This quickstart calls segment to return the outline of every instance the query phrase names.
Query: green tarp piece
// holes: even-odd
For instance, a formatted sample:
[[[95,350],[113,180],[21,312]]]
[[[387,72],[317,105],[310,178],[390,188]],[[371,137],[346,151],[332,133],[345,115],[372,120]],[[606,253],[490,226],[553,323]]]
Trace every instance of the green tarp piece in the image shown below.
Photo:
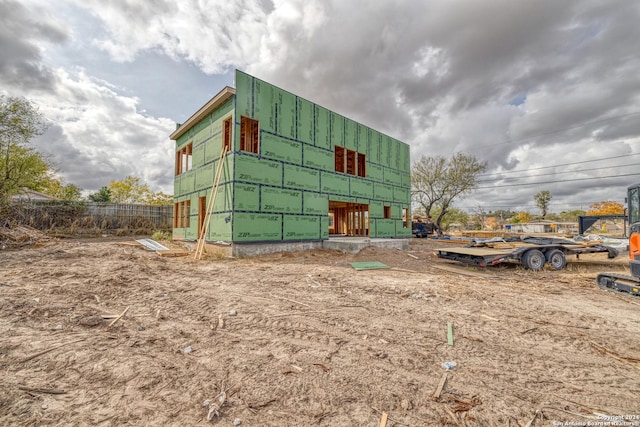
[[[376,261],[371,261],[373,262],[352,262],[351,264],[354,269],[359,270],[380,269],[384,269],[389,268],[388,266],[380,262]]]

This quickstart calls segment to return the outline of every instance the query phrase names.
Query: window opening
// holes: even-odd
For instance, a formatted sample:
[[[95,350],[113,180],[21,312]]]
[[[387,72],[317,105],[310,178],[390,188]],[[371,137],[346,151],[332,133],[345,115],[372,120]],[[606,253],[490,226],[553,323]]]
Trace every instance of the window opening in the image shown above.
[[[241,116],[240,143],[240,148],[241,150],[257,154],[259,153],[259,121],[245,116]]]
[[[186,172],[192,168],[192,143],[190,143],[181,148],[176,153],[175,171],[175,175],[179,175]]]
[[[174,204],[174,228],[188,228],[190,225],[190,200],[185,201]]]
[[[335,168],[336,172],[340,172],[344,173],[345,171],[345,150],[344,148],[339,146],[335,146]]]
[[[392,217],[391,212],[391,206],[384,206],[384,218],[386,219],[390,219]]]
[[[223,145],[226,149],[228,151],[232,150],[231,149],[231,118],[229,118],[223,121]]]
[[[361,177],[366,177],[366,158],[365,154],[358,153],[357,156],[357,175]]]
[[[356,152],[351,150],[347,150],[346,168],[346,172],[347,174],[356,175]]]

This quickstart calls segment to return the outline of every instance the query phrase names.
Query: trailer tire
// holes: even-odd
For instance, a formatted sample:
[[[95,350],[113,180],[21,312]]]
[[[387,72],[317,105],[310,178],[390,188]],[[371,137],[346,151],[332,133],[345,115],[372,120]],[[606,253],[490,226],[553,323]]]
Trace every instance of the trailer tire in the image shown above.
[[[554,270],[561,270],[565,268],[567,263],[566,256],[561,250],[557,249],[552,249],[545,254],[547,262],[549,263]]]
[[[530,249],[523,254],[522,258],[522,262],[525,268],[535,271],[542,270],[546,262],[546,259],[544,255],[540,250],[534,249]]]

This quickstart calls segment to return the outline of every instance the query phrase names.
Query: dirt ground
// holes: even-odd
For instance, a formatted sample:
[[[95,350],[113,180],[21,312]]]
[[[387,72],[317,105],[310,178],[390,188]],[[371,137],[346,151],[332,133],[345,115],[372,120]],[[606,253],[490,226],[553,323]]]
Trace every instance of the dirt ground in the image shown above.
[[[629,296],[600,290],[594,280],[598,271],[627,272],[625,255],[611,263],[603,253],[568,265],[567,270],[532,272],[515,265],[481,269],[436,259],[433,249],[452,244],[415,238],[409,251],[367,248],[355,256],[324,250],[278,254],[242,259],[206,258],[196,263],[191,257],[165,258],[143,249],[109,240],[51,240],[39,245],[0,252],[0,425],[43,426],[91,425],[234,426],[381,426],[419,426],[640,425],[640,301]],[[349,263],[356,261],[381,261],[392,269],[355,271]],[[605,416],[621,417],[629,424],[614,424]],[[448,323],[453,324],[453,345],[448,345]],[[439,397],[433,397],[446,375]],[[442,363],[456,362],[449,371]]]

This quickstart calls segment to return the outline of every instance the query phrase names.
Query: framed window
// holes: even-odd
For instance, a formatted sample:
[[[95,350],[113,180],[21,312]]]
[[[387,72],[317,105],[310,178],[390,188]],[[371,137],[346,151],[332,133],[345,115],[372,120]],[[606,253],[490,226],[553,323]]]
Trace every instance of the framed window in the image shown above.
[[[391,206],[384,206],[383,212],[385,220],[386,219],[391,219],[392,217]]]
[[[223,121],[223,146],[225,147],[226,151],[230,151],[231,149],[231,123],[232,125],[231,117],[228,118]]]
[[[357,153],[357,175],[361,177],[366,177],[366,158],[365,154]]]
[[[241,116],[240,135],[240,148],[241,150],[257,154],[259,154],[259,121],[245,116]]]
[[[179,202],[174,204],[174,228],[188,228],[190,225],[190,200]]]
[[[192,144],[191,142],[184,146],[176,152],[175,175],[179,175],[186,172],[192,168]]]
[[[344,148],[339,146],[335,146],[335,168],[336,172],[340,172],[344,173],[345,171],[345,150]]]

